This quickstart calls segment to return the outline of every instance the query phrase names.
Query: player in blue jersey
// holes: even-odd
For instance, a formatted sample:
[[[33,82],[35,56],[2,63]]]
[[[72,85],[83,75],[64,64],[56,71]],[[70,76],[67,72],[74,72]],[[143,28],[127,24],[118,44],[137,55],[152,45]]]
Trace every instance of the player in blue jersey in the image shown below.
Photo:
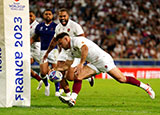
[[[49,71],[49,65],[50,63],[53,69],[56,65],[57,62],[58,50],[56,46],[44,61],[42,61],[43,57],[44,56],[51,41],[55,33],[55,29],[57,25],[57,24],[52,21],[53,17],[53,14],[51,10],[47,9],[46,9],[43,14],[44,22],[41,23],[37,25],[36,29],[35,30],[35,34],[32,38],[31,40],[31,44],[36,41],[40,40],[41,44],[40,57],[40,75],[45,85],[45,95],[48,96],[50,95],[50,84],[48,82],[48,77],[47,79],[48,74],[47,74]],[[55,96],[59,96],[59,83],[55,83],[56,91]]]

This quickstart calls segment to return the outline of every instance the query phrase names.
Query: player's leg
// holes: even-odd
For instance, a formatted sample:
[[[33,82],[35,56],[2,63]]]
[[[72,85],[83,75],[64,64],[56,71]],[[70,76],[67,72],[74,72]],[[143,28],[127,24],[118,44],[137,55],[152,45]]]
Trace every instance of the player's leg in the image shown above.
[[[40,74],[43,81],[45,85],[45,95],[48,96],[50,95],[50,83],[49,85],[47,76],[48,70],[48,62],[44,62],[46,63],[41,63],[40,66]]]
[[[41,43],[37,42],[33,44],[36,46],[31,47],[31,64],[33,64],[35,60],[39,65],[40,63],[40,44]],[[31,69],[31,75],[35,77],[39,82],[37,89],[38,90],[40,90],[42,86],[43,82],[43,81],[38,74]]]
[[[62,98],[63,96],[60,96],[59,98],[63,103],[67,103],[69,106],[73,106],[75,104],[75,101],[81,89],[81,85],[82,85],[82,80],[74,79],[73,75],[74,76],[74,66],[76,66],[78,62],[79,63],[79,61],[77,62],[77,60],[74,60],[74,63],[72,64],[73,67],[69,66],[68,71],[66,72],[66,76],[64,76],[68,78],[68,80],[71,80],[71,81],[74,80],[74,82],[72,87],[72,93],[70,97],[66,97],[66,99],[68,99],[67,102],[65,101],[65,99]],[[70,77],[72,77],[72,79],[69,79]],[[67,77],[68,75],[69,77]],[[69,103],[67,103],[67,102],[69,102]],[[71,101],[68,101],[71,100]],[[65,98],[65,97],[64,98]]]
[[[32,68],[31,70],[31,76],[34,78],[38,81],[42,80],[41,79],[39,75],[34,71],[33,70]],[[32,58],[30,60],[32,65],[34,63],[34,59]]]
[[[60,82],[53,83],[55,84],[55,96],[58,96],[56,97],[60,96],[60,91],[59,93],[60,87]],[[52,64],[52,68],[55,68],[56,66],[56,64]]]
[[[87,79],[91,87],[93,87],[94,83],[94,76],[92,76]],[[88,64],[87,60],[84,65],[87,65]],[[80,59],[79,60],[80,62]]]
[[[96,67],[90,64],[87,64],[87,65],[83,67],[82,72],[77,76],[75,76],[74,71],[74,67],[70,67],[67,72],[66,77],[66,79],[72,81],[76,79],[77,80],[81,80],[90,78],[90,77],[95,75],[95,74],[99,72],[96,68]]]
[[[66,79],[66,78],[63,77],[63,78],[60,83],[60,84],[64,91],[67,97],[69,97],[71,94],[69,87],[69,85]]]
[[[142,82],[141,82],[135,78],[130,76],[124,76],[122,72],[116,67],[112,68],[108,73],[110,75],[119,82],[122,83],[126,83],[134,85],[140,87],[146,91],[153,100],[155,98],[155,94],[151,87],[149,85],[145,84]]]
[[[96,73],[96,71],[90,67],[88,66],[84,66],[84,68],[83,68],[81,73],[76,77],[74,76],[74,83],[72,89],[72,93],[71,95],[72,103],[68,105],[71,106],[73,105],[74,106],[73,104],[75,104],[75,102],[79,93],[81,89],[82,81],[84,79],[88,79],[89,78]],[[71,76],[75,75],[74,74],[73,71],[73,67],[72,69],[71,67],[72,72],[71,71],[69,72],[67,73],[70,73],[71,72],[72,75]]]
[[[62,49],[59,55],[58,56],[57,61],[58,59],[57,66],[55,69],[61,72],[65,78],[65,74],[71,64],[73,63],[72,58],[70,60],[68,57],[68,53],[70,52],[68,52],[63,49]],[[69,85],[66,79],[64,79],[66,78],[62,79],[61,84],[60,84],[63,89],[59,89],[61,90],[65,90],[64,91],[68,97],[69,95],[70,97],[70,92]]]
[[[65,94],[68,96],[70,96],[71,92],[70,93],[69,85],[65,77],[66,75],[65,76],[67,69],[68,71],[68,67],[72,64],[73,61],[69,60],[65,61],[60,60],[62,61],[58,61],[57,64],[56,68],[55,69],[61,72],[63,75],[64,76],[60,84],[60,88],[61,86],[60,91],[64,90]],[[60,93],[62,94],[61,91]]]
[[[88,78],[89,83],[92,88],[94,84],[94,76],[92,76]]]
[[[67,104],[71,107],[75,105],[77,97],[81,89],[82,80],[85,79],[86,79],[95,74],[96,74],[97,70],[93,70],[96,68],[94,67],[88,66],[84,66],[84,68],[83,68],[81,73],[76,77],[74,75],[74,71],[73,73],[74,68],[72,67],[70,68],[66,75],[66,78],[70,80],[74,80],[74,82],[72,90],[73,90],[71,96],[69,97],[60,96],[59,98],[62,102]]]

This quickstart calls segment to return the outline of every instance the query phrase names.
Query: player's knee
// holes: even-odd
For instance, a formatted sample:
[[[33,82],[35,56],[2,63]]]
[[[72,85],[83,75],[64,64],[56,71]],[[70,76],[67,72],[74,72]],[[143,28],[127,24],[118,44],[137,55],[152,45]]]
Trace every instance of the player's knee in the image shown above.
[[[126,83],[126,79],[124,78],[122,78],[117,80],[121,83]]]
[[[45,79],[47,77],[46,74],[42,73],[40,75],[41,79]]]
[[[41,75],[45,76],[47,74],[47,70],[42,70],[44,69],[40,70]]]
[[[66,76],[67,80],[72,81],[74,80],[74,75],[72,74],[67,74]]]
[[[74,79],[74,69],[73,68],[69,68],[67,74],[66,75],[66,79],[70,81],[73,81]]]
[[[73,80],[81,80],[79,81],[84,80],[82,78],[78,76],[79,77],[77,77]]]

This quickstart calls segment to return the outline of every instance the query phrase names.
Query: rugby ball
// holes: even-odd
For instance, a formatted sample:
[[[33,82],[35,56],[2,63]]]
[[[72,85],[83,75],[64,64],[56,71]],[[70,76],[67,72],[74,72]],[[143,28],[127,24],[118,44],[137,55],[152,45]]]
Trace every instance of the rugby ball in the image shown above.
[[[54,82],[57,83],[55,82],[60,82],[61,81],[63,76],[61,72],[60,71],[56,71],[54,70],[49,73],[49,77],[50,81]]]

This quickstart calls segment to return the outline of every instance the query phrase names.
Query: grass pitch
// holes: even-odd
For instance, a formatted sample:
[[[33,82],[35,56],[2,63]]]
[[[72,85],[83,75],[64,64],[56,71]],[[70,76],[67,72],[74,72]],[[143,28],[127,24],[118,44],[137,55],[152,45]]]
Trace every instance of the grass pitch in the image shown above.
[[[95,79],[95,85],[91,88],[87,80],[83,81],[82,89],[80,93],[76,102],[76,106],[71,108],[67,105],[63,103],[62,104],[58,98],[54,96],[55,88],[54,89],[54,84],[50,82],[51,84],[51,93],[49,97],[44,96],[44,84],[40,91],[35,90],[38,84],[38,82],[34,79],[32,79],[31,82],[31,107],[20,107],[4,108],[0,108],[0,115],[113,115],[147,115],[160,115],[160,79],[147,79],[149,80],[139,79],[145,83],[150,83],[156,94],[156,98],[155,100],[151,100],[148,95],[145,91],[137,87],[126,84],[121,84],[111,79],[109,80]],[[72,86],[72,82],[70,82],[70,87]]]

